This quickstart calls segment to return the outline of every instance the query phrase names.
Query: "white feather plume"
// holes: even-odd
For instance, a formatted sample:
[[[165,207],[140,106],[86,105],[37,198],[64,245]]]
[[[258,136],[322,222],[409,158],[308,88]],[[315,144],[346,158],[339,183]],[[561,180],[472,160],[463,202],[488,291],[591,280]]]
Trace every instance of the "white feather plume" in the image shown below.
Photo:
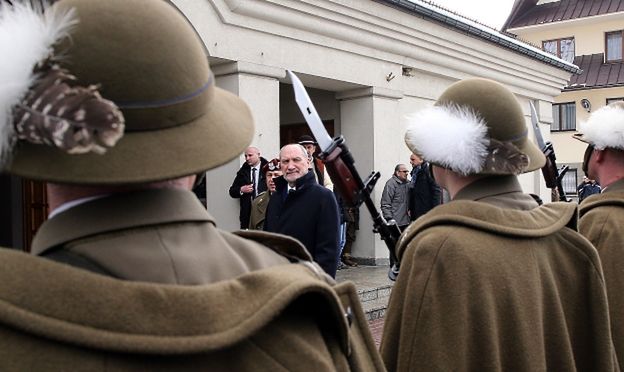
[[[43,10],[34,8],[28,1],[23,4],[17,2],[12,6],[5,3],[0,3],[0,64],[0,164],[4,164],[11,151],[14,142],[12,110],[14,106],[20,102],[36,79],[33,69],[37,64],[51,55],[53,45],[68,35],[71,29],[77,22],[73,10],[65,11],[56,11],[56,7]]]
[[[601,108],[594,112],[587,121],[579,123],[579,131],[583,134],[582,139],[592,144],[598,149],[602,150],[608,147],[624,150],[624,108],[620,105],[609,105]]]
[[[486,123],[471,107],[460,107],[456,105],[435,106],[408,116],[408,126],[405,136],[405,141],[410,150],[421,155],[426,160],[464,175],[477,173],[482,170],[485,159],[488,154],[489,141]]]

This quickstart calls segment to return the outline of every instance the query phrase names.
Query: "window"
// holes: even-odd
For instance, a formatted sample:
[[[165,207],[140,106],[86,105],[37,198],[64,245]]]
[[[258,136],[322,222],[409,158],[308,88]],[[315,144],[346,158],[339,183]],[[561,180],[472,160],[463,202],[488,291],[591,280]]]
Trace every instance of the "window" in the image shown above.
[[[624,97],[618,97],[616,98],[607,98],[606,101],[606,105],[610,105],[608,104],[619,101],[624,101]]]
[[[569,168],[562,179],[562,184],[563,188],[567,195],[577,195],[577,187],[578,183],[577,176],[577,169],[573,168]]]
[[[543,42],[543,50],[571,63],[573,63],[575,56],[575,43],[574,38],[564,38],[562,39],[549,40]]]
[[[605,33],[605,62],[621,61],[623,56],[623,46],[622,39],[624,30],[618,31]]]
[[[568,102],[570,103],[552,104],[553,112],[553,123],[551,127],[551,131],[570,131],[576,129],[576,107],[575,102]]]

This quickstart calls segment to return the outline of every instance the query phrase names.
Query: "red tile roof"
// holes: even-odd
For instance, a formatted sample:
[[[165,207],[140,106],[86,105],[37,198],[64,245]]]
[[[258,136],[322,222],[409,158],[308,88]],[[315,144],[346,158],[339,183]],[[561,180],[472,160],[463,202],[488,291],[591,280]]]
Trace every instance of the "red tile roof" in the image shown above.
[[[573,62],[583,70],[583,74],[578,74],[572,75],[569,85],[563,89],[565,91],[587,89],[602,88],[624,86],[624,62],[608,63],[604,63],[604,53],[597,54],[577,56]]]
[[[517,0],[515,4],[510,17],[505,24],[503,29],[511,29],[515,28],[556,22],[587,17],[624,11],[624,0],[562,0],[538,5],[534,5],[536,1]]]

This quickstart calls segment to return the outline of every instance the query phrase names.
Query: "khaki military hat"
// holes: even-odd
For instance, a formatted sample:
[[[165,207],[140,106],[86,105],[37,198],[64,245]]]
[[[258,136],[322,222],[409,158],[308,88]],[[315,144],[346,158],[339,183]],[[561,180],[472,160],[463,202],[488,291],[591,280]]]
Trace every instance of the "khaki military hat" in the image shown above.
[[[610,104],[599,109],[592,113],[587,121],[579,123],[579,132],[573,135],[574,138],[591,145],[599,150],[603,150],[609,148],[624,150],[624,102],[618,101]]]
[[[441,96],[433,106],[409,116],[405,141],[410,150],[435,165],[452,170],[463,175],[482,174],[497,175],[526,173],[540,168],[545,165],[545,157],[538,147],[528,139],[528,128],[519,103],[511,91],[495,81],[479,78],[471,78],[452,84]]]
[[[209,67],[205,49],[195,30],[179,10],[171,2],[151,0],[61,0],[52,7],[54,12],[66,12],[71,8],[77,23],[62,42],[54,46],[55,54],[59,55],[60,65],[74,75],[81,86],[95,85],[104,99],[112,101],[122,112],[124,129],[121,138],[102,154],[92,152],[72,154],[57,147],[18,140],[3,171],[28,178],[63,183],[102,184],[121,184],[146,182],[175,178],[200,172],[219,166],[238,156],[250,143],[254,132],[253,121],[249,108],[241,99],[215,86],[215,79]]]

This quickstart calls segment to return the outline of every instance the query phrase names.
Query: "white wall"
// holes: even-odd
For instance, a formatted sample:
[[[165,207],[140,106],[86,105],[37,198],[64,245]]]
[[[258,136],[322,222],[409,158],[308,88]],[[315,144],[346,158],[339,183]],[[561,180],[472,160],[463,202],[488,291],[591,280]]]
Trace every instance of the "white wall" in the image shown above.
[[[283,0],[261,1],[219,0],[173,0],[196,27],[206,46],[211,59],[236,64],[234,79],[218,74],[217,84],[241,95],[252,107],[260,128],[255,138],[265,152],[277,150],[279,124],[297,123],[303,121],[288,91],[290,87],[283,71],[289,69],[294,70],[308,88],[322,118],[336,120],[338,132],[344,134],[356,160],[356,166],[364,178],[374,169],[383,173],[373,196],[378,206],[383,185],[395,164],[401,162],[408,163],[409,151],[404,144],[405,115],[429,105],[453,82],[469,77],[483,77],[499,80],[520,97],[551,103],[570,76],[567,72],[485,41],[371,0]],[[223,196],[226,179],[230,182],[241,160],[236,161],[211,172],[215,177],[209,177],[209,192],[216,195],[209,203],[209,209],[226,228],[230,228],[238,213],[238,206]],[[362,210],[362,225],[354,249],[354,256],[387,258],[385,246],[371,232],[371,222],[367,212]],[[532,174],[521,178],[524,189],[533,192],[539,179]],[[403,67],[412,69],[410,76],[403,76]],[[262,82],[266,77],[271,83]]]

